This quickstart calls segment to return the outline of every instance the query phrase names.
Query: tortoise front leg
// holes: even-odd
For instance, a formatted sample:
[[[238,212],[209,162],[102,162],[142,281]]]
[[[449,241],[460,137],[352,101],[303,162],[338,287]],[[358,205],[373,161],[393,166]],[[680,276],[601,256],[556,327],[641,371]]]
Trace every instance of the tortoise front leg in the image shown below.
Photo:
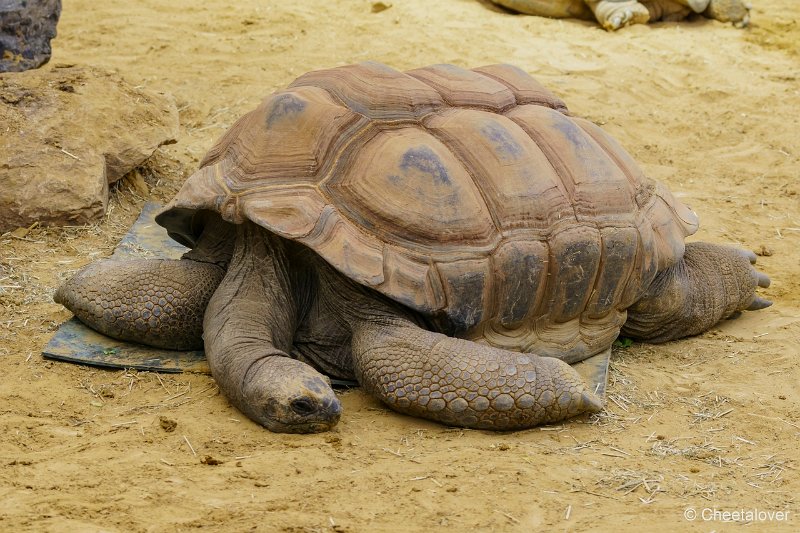
[[[83,268],[55,292],[54,301],[67,307],[82,322],[97,331],[114,338],[166,349],[181,350],[202,348],[202,321],[208,302],[224,275],[231,251],[232,226],[216,217],[202,219],[204,227],[195,248],[186,253],[181,260],[153,259],[98,261]]]
[[[86,266],[60,287],[54,295],[54,301],[65,306],[82,322],[93,329],[110,337],[166,349],[182,350],[202,348],[202,322],[207,303],[223,276],[225,271],[217,265],[185,259],[181,260],[150,259],[146,260],[102,260]]]
[[[360,385],[368,392],[398,412],[457,426],[498,430],[516,430],[565,419],[582,413],[599,411],[602,407],[601,401],[585,387],[583,381],[574,369],[559,359],[508,351],[433,332],[421,327],[423,320],[408,309],[367,288],[356,284],[320,260],[311,263],[318,274],[318,296],[341,324],[352,332],[351,348],[353,372]]]
[[[650,17],[650,13],[646,6],[635,0],[585,0],[586,3],[593,12],[598,22],[607,30],[613,31],[630,24],[643,24],[648,22]]]
[[[756,287],[768,288],[770,281],[768,277],[754,268],[755,254],[725,246],[707,243],[688,243],[682,260],[659,274],[641,298],[628,309],[628,318],[620,333],[630,337],[657,343],[701,333],[709,329],[722,320],[742,310],[757,310],[770,306],[771,302],[756,295]]]
[[[355,373],[361,386],[398,412],[433,420],[450,425],[495,430],[517,430],[566,419],[582,413],[598,412],[602,407],[601,401],[586,388],[581,378],[573,368],[558,359],[507,351],[427,331],[409,322],[401,320],[385,322],[367,320],[359,323],[354,329],[352,345]]]
[[[306,364],[289,358],[298,321],[300,294],[307,289],[290,266],[282,239],[248,222],[238,227],[233,256],[225,277],[209,303],[204,322],[204,336],[206,355],[214,377],[222,391],[232,404],[251,419],[276,432],[307,433],[329,430],[340,418],[341,406],[330,385],[330,380]]]

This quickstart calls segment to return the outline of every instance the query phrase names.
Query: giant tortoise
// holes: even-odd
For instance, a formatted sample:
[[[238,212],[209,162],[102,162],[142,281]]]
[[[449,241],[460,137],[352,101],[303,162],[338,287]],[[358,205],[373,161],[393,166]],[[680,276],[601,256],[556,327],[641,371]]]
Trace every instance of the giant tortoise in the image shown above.
[[[662,185],[646,177],[625,150],[593,122],[571,115],[564,103],[523,71],[507,64],[468,69],[442,64],[401,73],[374,61],[307,73],[238,120],[205,157],[200,168],[156,219],[174,239],[192,248],[179,260],[101,261],[87,266],[59,289],[54,297],[92,328],[113,337],[171,349],[204,347],[212,373],[224,394],[244,414],[275,432],[314,432],[330,429],[340,419],[341,407],[327,377],[356,379],[363,388],[396,411],[461,426],[502,430],[525,428],[599,410],[602,404],[570,365],[609,348],[619,334],[657,343],[699,333],[732,314],[771,304],[754,293],[769,280],[750,265],[756,256],[721,245],[683,242],[697,227],[697,217]]]
[[[724,22],[731,22],[740,28],[749,25],[750,4],[745,0],[491,0],[495,3],[521,13],[556,18],[577,18],[596,21],[607,30],[615,30],[630,24],[640,24],[649,22],[682,20],[694,12],[706,17]]]

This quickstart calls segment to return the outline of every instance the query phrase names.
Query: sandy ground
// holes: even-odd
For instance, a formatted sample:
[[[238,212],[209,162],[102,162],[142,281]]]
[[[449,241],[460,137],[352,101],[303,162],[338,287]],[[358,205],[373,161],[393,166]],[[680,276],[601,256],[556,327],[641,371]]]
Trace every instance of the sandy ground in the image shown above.
[[[744,31],[709,20],[632,27],[610,35],[589,23],[514,16],[478,0],[395,0],[392,8],[373,14],[371,1],[238,2],[65,0],[52,63],[81,64],[116,70],[132,83],[175,95],[183,124],[178,144],[162,148],[142,170],[149,193],[124,182],[113,191],[107,220],[88,228],[44,229],[0,237],[0,531],[179,531],[202,528],[212,531],[563,531],[608,530],[787,531],[800,529],[798,500],[800,373],[796,361],[800,347],[800,73],[800,4],[792,0],[754,0],[753,27]],[[110,252],[148,198],[166,202],[213,142],[241,114],[304,71],[375,58],[401,70],[444,61],[468,67],[510,61],[528,71],[564,98],[572,110],[602,125],[622,142],[652,176],[662,180],[699,213],[703,224],[697,238],[757,250],[760,267],[774,282],[765,293],[776,305],[723,324],[705,335],[659,346],[638,345],[614,351],[607,408],[600,416],[513,434],[458,430],[394,414],[356,390],[343,394],[345,415],[334,432],[308,436],[273,435],[231,408],[208,376],[103,371],[43,360],[39,352],[68,313],[50,300],[54,288],[75,269]],[[789,520],[704,521],[703,509],[787,511]],[[688,508],[698,511],[694,522],[684,518]]]

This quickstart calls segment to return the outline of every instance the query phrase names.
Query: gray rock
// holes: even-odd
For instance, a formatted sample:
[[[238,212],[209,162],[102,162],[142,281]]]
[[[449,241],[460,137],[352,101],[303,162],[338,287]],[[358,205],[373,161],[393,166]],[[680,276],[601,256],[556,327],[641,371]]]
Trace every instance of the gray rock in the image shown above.
[[[0,74],[0,163],[0,233],[37,222],[44,225],[83,224],[99,219],[105,212],[108,200],[108,186],[145,161],[159,145],[175,141],[178,134],[178,113],[171,96],[133,87],[115,74],[87,67],[69,67],[14,73]]]
[[[0,72],[17,72],[39,67],[48,61],[51,55],[50,40],[56,36],[56,28],[61,10],[61,0],[0,0]]]

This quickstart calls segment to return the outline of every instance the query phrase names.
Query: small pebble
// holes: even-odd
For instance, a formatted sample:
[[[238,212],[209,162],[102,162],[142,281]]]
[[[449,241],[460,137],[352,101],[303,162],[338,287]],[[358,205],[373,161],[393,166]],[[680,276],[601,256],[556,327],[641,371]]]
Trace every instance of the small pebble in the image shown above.
[[[770,248],[762,244],[763,245],[760,245],[759,249],[755,251],[756,255],[761,256],[768,257],[773,255],[773,250]]]

